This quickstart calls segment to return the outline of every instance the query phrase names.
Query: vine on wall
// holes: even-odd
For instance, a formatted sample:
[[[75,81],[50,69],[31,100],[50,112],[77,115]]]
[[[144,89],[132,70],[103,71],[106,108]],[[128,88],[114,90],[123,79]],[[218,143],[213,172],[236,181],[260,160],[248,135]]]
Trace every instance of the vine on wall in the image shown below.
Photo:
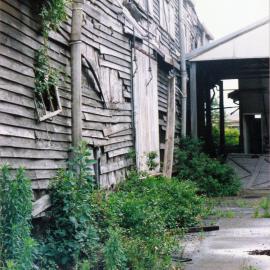
[[[56,87],[59,83],[59,76],[60,72],[56,69],[51,66],[49,56],[49,35],[50,31],[57,31],[62,23],[66,20],[68,16],[66,6],[70,4],[72,0],[48,0],[43,3],[40,14],[41,19],[42,23],[42,28],[43,44],[37,52],[35,56],[35,100],[37,109],[42,109],[46,115],[46,111],[56,111],[58,108],[57,103],[58,101],[55,92]]]

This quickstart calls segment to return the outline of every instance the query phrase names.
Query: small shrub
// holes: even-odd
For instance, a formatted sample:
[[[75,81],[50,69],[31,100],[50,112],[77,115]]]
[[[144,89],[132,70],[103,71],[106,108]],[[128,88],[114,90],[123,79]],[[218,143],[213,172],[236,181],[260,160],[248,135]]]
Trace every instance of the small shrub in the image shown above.
[[[46,39],[47,37],[48,39],[49,32],[52,31],[57,31],[59,28],[62,22],[66,20],[68,17],[66,6],[72,2],[69,0],[47,0],[43,6],[40,15],[42,19],[42,33]]]
[[[269,213],[270,207],[270,197],[266,197],[268,198],[263,198],[260,203],[260,206],[263,211],[263,213],[262,217],[266,218],[270,218],[270,211]]]
[[[4,165],[0,170],[0,266],[4,267],[4,269],[10,269],[29,270],[33,268],[33,258],[35,243],[31,236],[31,232],[32,192],[30,179],[26,178],[24,170],[22,168],[18,170],[15,177],[12,177],[8,166]]]
[[[236,195],[240,188],[240,181],[236,176],[232,168],[225,164],[223,164],[219,161],[215,159],[209,158],[206,154],[201,152],[201,147],[202,143],[193,139],[181,139],[178,148],[175,153],[176,163],[177,177],[180,179],[187,179],[192,181],[196,183],[200,191],[201,192],[209,196],[227,196]]]
[[[157,161],[156,163],[156,157],[157,159],[158,155],[155,151],[152,151],[148,153],[147,156],[147,163],[146,161],[149,170],[151,171],[155,170],[158,165]]]
[[[116,230],[111,228],[110,227],[108,231],[109,237],[105,244],[104,256],[105,258],[105,269],[108,270],[127,270],[127,260],[123,246],[121,242],[121,240],[120,233]]]
[[[255,210],[253,214],[253,217],[256,218],[270,218],[270,197],[266,197],[264,198],[259,202],[259,206],[255,208]],[[260,211],[261,209],[263,213],[261,215]]]
[[[93,265],[97,260],[96,254],[99,247],[97,230],[95,226],[95,222],[92,214],[93,210],[91,206],[91,197],[94,187],[94,181],[92,175],[92,171],[91,167],[94,161],[90,159],[90,151],[86,143],[82,142],[77,149],[73,149],[73,156],[68,165],[68,169],[59,171],[57,177],[52,183],[50,193],[52,208],[50,214],[52,219],[49,225],[49,228],[43,249],[43,255],[50,261],[56,263],[58,267],[65,269],[69,269],[69,267],[77,265],[81,259],[90,259]]]
[[[126,181],[120,184],[113,193],[107,194],[103,191],[97,191],[94,195],[94,203],[96,211],[96,216],[102,229],[105,246],[116,247],[119,253],[118,257],[122,258],[123,252],[127,260],[127,269],[169,269],[171,262],[171,256],[177,244],[173,230],[181,231],[185,227],[192,226],[200,221],[201,217],[206,213],[204,205],[205,200],[203,197],[196,195],[196,189],[192,183],[186,182],[180,182],[175,179],[158,178],[149,176],[142,179],[141,176],[133,172]],[[109,228],[117,228],[122,232],[118,234],[114,241],[106,239],[111,239]],[[105,258],[107,256],[105,250]],[[116,241],[113,245],[111,244]]]

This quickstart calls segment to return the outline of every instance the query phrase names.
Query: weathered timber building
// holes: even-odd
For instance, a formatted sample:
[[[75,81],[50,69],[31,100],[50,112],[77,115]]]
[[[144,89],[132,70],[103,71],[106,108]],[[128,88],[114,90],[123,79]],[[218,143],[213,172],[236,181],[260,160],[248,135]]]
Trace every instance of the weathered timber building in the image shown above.
[[[143,170],[147,169],[145,164],[147,153],[154,151],[158,153],[157,161],[163,161],[166,144],[166,133],[170,95],[176,95],[176,109],[172,111],[178,123],[181,118],[181,97],[179,89],[179,59],[180,55],[179,14],[179,4],[177,0],[135,0],[131,1],[115,0],[84,0],[81,42],[82,109],[81,113],[82,123],[82,137],[89,145],[97,162],[95,169],[97,179],[101,186],[109,187],[124,178],[131,163],[126,154],[132,149],[136,149],[138,167]],[[51,65],[61,73],[60,84],[53,94],[54,102],[43,100],[43,110],[38,109],[34,101],[35,79],[34,69],[36,53],[43,44],[40,25],[38,1],[0,0],[0,164],[7,163],[14,169],[23,166],[32,180],[33,190],[40,191],[47,189],[49,182],[55,175],[57,170],[65,167],[72,136],[72,112],[70,36],[71,32],[71,7],[68,8],[68,19],[57,32],[49,32],[49,54]],[[205,44],[212,37],[198,20],[192,1],[185,0],[183,5],[185,27],[186,47],[187,51]],[[177,124],[176,133],[180,132],[180,128]]]

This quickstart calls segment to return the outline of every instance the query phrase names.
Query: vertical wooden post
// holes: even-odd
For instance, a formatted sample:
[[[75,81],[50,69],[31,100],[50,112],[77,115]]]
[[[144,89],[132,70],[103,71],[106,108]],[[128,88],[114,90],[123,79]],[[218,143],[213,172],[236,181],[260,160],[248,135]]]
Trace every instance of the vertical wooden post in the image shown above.
[[[192,61],[190,68],[190,98],[191,116],[191,134],[193,138],[197,138],[198,136],[197,113],[197,70],[196,63],[193,63]]]
[[[224,98],[223,85],[223,81],[220,81],[219,86],[219,95],[220,119],[220,148],[219,150],[220,154],[223,154],[225,149],[225,121],[224,104]]]
[[[72,15],[71,43],[71,76],[72,98],[72,144],[76,147],[80,142],[82,138],[82,100],[81,79],[81,72],[82,74],[81,65],[82,67],[81,60],[81,30],[82,24],[83,8],[84,0],[73,0]]]
[[[206,130],[205,134],[206,144],[208,145],[206,145],[208,153],[213,153],[213,146],[212,127],[212,121],[211,104],[211,98],[210,85],[207,85],[205,90],[206,98]]]
[[[167,118],[166,137],[164,157],[163,175],[167,177],[171,177],[172,175],[173,162],[174,146],[175,124],[175,119],[176,109],[175,98],[176,86],[175,88],[176,79],[174,75],[173,77],[171,77],[169,82],[168,97],[168,109]]]

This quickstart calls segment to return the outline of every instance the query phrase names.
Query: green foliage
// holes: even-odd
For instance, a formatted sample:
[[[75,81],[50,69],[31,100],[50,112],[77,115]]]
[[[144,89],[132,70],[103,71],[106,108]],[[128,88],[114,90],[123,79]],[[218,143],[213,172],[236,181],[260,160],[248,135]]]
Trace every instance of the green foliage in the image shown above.
[[[83,260],[83,262],[79,264],[79,268],[77,269],[82,270],[87,270],[91,269],[90,262],[86,260]]]
[[[226,129],[225,127],[225,137],[226,145],[229,145],[234,146],[239,144],[240,131],[236,128],[231,128],[227,127]]]
[[[185,182],[183,183],[175,179],[171,179],[150,177],[143,177],[133,172],[126,181],[118,186],[115,192],[107,194],[103,191],[97,191],[94,197],[96,213],[100,227],[103,231],[103,235],[102,239],[111,239],[109,243],[104,245],[110,246],[110,250],[113,250],[112,246],[118,250],[117,257],[122,258],[117,261],[123,262],[127,258],[127,265],[128,269],[169,269],[171,262],[171,255],[176,246],[175,236],[172,231],[182,232],[183,227],[192,226],[200,221],[201,217],[207,212],[204,206],[205,198],[196,195],[196,189],[192,183]],[[113,241],[108,234],[108,228],[118,228],[119,232],[113,235]],[[119,265],[117,269],[122,269]],[[122,267],[125,269],[125,263]]]
[[[69,266],[75,266],[82,258],[86,258],[91,261],[93,265],[96,261],[95,254],[98,248],[98,237],[94,219],[92,214],[91,201],[91,194],[94,188],[94,179],[93,181],[91,166],[94,162],[90,158],[90,152],[86,143],[81,143],[78,149],[73,149],[73,156],[68,165],[68,169],[59,171],[57,176],[51,186],[50,194],[52,206],[51,215],[52,219],[50,223],[47,238],[44,246],[42,252],[49,261],[53,261],[60,267],[65,269]]]
[[[226,127],[225,130],[225,141],[227,146],[237,146],[239,143],[240,131],[236,128]],[[217,147],[219,144],[219,138],[220,134],[219,129],[216,125],[213,125],[212,130],[212,132],[214,144]]]
[[[38,98],[37,100],[42,100],[44,97],[44,95],[49,95],[52,99],[51,93],[52,87],[58,85],[59,79],[59,75],[58,71],[50,66],[49,62],[48,51],[46,47],[42,47],[41,49],[37,51],[35,59],[35,90],[34,90]]]
[[[197,141],[193,139],[187,138],[180,140],[177,150],[175,151],[175,155],[177,174],[178,179],[187,179],[192,181],[196,183],[200,191],[201,192],[209,196],[225,196],[236,195],[240,188],[240,182],[237,178],[232,168],[225,164],[223,164],[219,161],[215,159],[209,158],[206,154],[201,152],[201,142]]]
[[[105,263],[105,269],[108,270],[126,270],[127,268],[127,260],[123,246],[121,242],[121,238],[120,234],[121,233],[116,230],[111,228],[110,227],[108,231],[109,237],[105,245],[104,253]]]
[[[15,177],[11,176],[10,168],[5,164],[0,170],[0,267],[4,267],[5,269],[28,270],[33,269],[33,252],[35,244],[33,239],[31,237],[31,224],[32,202],[31,203],[32,195],[31,182],[25,175],[24,171],[21,167],[17,172]]]
[[[132,148],[128,151],[127,156],[127,158],[132,160],[132,164],[131,168],[132,170],[136,170],[136,150],[133,148]]]
[[[47,0],[43,3],[40,14],[42,21],[42,33],[44,40],[44,44],[37,52],[35,56],[35,93],[37,96],[37,101],[41,102],[43,99],[45,94],[49,96],[52,100],[51,88],[59,84],[59,73],[56,69],[52,68],[49,61],[48,48],[48,40],[50,31],[57,31],[62,23],[67,19],[66,6],[72,1],[68,0]]]
[[[264,211],[263,216],[265,218],[270,218],[270,211],[269,213],[270,207],[270,197],[265,197],[267,198],[263,198],[260,203],[260,206],[263,210]]]
[[[270,218],[270,197],[264,197],[259,203],[259,207],[256,208],[254,214],[253,213],[254,218]],[[263,212],[261,215],[260,212],[260,208]]]
[[[49,32],[52,31],[57,31],[59,28],[62,22],[66,20],[67,18],[66,6],[70,3],[71,3],[71,0],[47,0],[43,5],[42,9],[40,14],[42,19],[42,32],[44,37],[48,39]]]
[[[155,169],[158,165],[157,161],[156,163],[156,157],[157,159],[158,155],[155,151],[152,151],[148,153],[147,156],[147,163],[146,163],[148,167],[149,170],[151,171]]]

